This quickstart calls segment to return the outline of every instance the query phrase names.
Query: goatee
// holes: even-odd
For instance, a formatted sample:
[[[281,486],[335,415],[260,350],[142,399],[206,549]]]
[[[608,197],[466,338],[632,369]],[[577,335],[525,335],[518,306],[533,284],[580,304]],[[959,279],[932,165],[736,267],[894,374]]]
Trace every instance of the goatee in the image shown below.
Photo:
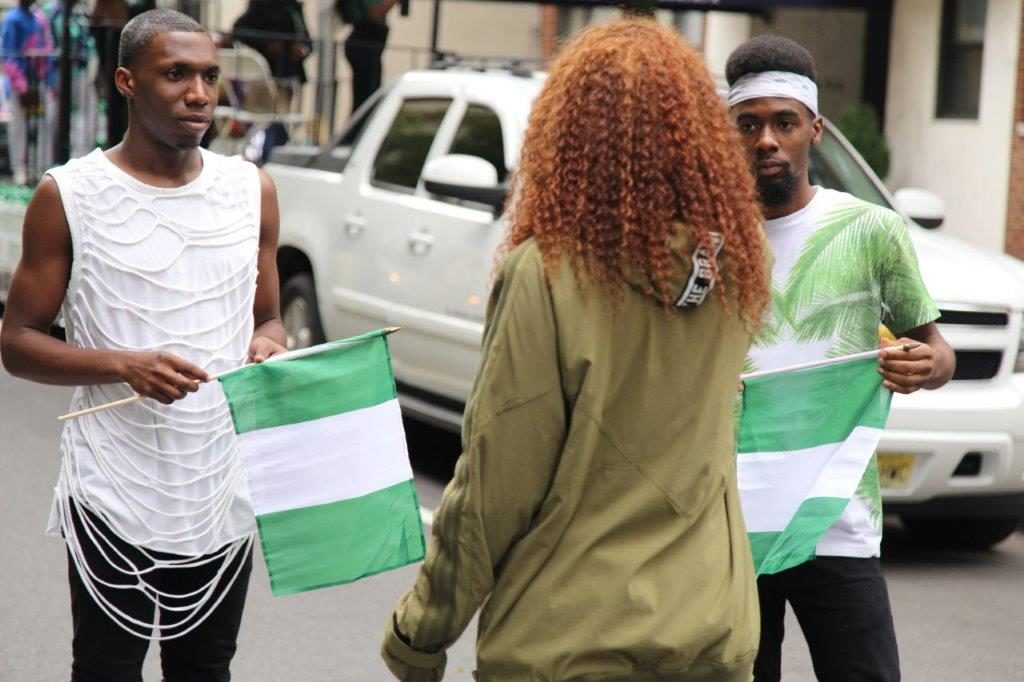
[[[787,171],[778,176],[770,177],[758,176],[756,182],[760,202],[766,207],[778,207],[787,204],[794,198],[798,183],[798,176]]]

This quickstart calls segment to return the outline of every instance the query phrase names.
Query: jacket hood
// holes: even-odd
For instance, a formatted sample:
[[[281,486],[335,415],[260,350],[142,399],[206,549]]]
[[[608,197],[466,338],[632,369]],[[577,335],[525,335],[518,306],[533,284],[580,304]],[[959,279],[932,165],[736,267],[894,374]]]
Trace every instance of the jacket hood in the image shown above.
[[[671,268],[670,283],[675,305],[681,308],[695,307],[701,305],[709,296],[714,285],[713,264],[724,242],[721,236],[718,232],[712,232],[713,242],[710,250],[701,248],[696,239],[684,225],[680,224],[670,243],[671,252],[675,255]],[[632,288],[660,301],[650,273],[637,266],[631,264],[626,268],[625,275],[626,279]]]

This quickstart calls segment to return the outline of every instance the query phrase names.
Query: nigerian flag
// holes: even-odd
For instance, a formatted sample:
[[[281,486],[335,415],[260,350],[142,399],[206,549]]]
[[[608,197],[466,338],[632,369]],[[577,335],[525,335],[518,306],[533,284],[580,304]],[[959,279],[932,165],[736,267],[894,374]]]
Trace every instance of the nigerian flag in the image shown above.
[[[881,386],[876,351],[852,359],[801,370],[766,373],[744,381],[743,408],[738,437],[737,471],[742,505],[757,575],[776,573],[813,559],[818,541],[842,513],[855,492],[876,449],[889,412],[891,392]]]
[[[221,377],[241,449],[273,595],[289,594],[345,583],[423,559],[425,547],[422,527],[390,360],[385,330],[278,356],[267,362],[246,366]]]

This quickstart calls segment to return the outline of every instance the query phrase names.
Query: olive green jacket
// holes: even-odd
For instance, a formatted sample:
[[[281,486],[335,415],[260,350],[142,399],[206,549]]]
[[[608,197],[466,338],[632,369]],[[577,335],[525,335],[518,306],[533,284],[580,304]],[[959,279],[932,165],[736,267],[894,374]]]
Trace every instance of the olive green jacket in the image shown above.
[[[517,247],[503,263],[489,302],[480,371],[466,409],[462,456],[433,521],[432,542],[413,589],[402,597],[386,631],[381,655],[395,676],[408,681],[441,679],[445,663],[444,649],[454,643],[480,607],[477,676],[483,681],[626,680],[749,680],[758,641],[757,597],[750,553],[739,506],[734,461],[732,414],[739,372],[751,338],[736,314],[726,315],[714,290],[700,307],[668,312],[638,286],[627,290],[617,309],[584,275],[581,288],[567,264],[546,280],[539,252],[532,240]],[[690,272],[689,254],[679,263],[679,290],[683,289]]]

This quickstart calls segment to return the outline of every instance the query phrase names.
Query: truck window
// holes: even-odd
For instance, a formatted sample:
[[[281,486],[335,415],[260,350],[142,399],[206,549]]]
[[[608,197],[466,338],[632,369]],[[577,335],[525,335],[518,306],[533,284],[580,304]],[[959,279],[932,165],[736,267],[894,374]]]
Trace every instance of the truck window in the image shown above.
[[[418,99],[404,101],[391,127],[382,143],[374,163],[372,178],[373,184],[412,193],[417,185],[420,174],[438,129],[451,102],[447,99]]]
[[[500,121],[496,113],[489,108],[481,105],[469,105],[456,133],[449,153],[472,155],[488,161],[496,168],[499,184],[506,180],[508,173],[505,163],[503,138]]]
[[[317,155],[310,167],[331,172],[343,172],[354,148],[357,145],[379,105],[387,91],[378,91],[371,100],[371,102],[358,118],[350,119],[346,124],[341,135]]]
[[[830,130],[825,129],[820,145],[811,147],[809,162],[809,177],[811,184],[846,192],[865,201],[887,208],[892,208],[871,177],[862,168]]]

